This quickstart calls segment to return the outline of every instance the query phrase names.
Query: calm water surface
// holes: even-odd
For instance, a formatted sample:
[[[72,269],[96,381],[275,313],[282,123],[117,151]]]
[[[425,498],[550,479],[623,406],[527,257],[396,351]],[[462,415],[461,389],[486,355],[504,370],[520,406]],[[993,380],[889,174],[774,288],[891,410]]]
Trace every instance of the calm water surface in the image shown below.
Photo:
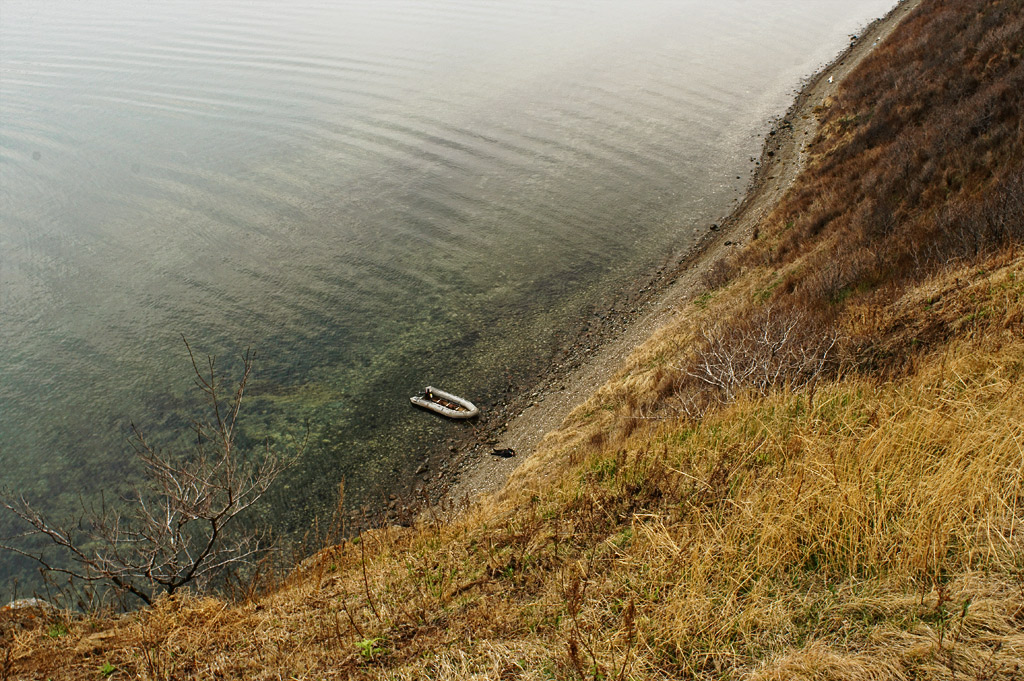
[[[131,420],[167,440],[186,423],[192,386],[182,335],[200,352],[218,355],[226,371],[247,345],[261,354],[244,436],[286,442],[309,422],[313,444],[280,490],[272,512],[281,530],[300,532],[345,477],[350,504],[371,503],[399,483],[430,446],[463,429],[412,409],[406,398],[428,382],[494,407],[510,384],[550,364],[586,315],[611,307],[630,279],[666,261],[730,209],[744,187],[769,119],[786,108],[799,81],[830,59],[865,22],[886,12],[893,0],[428,0],[131,2],[2,0],[0,21],[0,482],[63,511],[76,506],[79,492],[120,491],[133,474],[125,438]],[[21,569],[0,554],[0,572]]]

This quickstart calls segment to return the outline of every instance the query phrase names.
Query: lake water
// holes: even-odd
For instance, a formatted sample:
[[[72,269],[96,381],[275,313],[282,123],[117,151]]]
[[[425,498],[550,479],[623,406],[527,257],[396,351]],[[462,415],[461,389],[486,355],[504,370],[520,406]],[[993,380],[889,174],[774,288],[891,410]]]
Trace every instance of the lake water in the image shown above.
[[[889,9],[893,0],[342,0],[129,2],[118,0],[2,0],[0,24],[0,482],[65,513],[77,506],[79,493],[118,493],[134,475],[126,439],[131,420],[166,442],[187,424],[192,380],[181,336],[231,370],[246,345],[260,353],[244,437],[285,443],[310,424],[311,446],[276,494],[272,515],[283,532],[301,532],[345,477],[349,504],[372,503],[407,478],[429,448],[466,428],[412,409],[407,398],[428,383],[470,397],[486,410],[500,403],[507,390],[557,359],[589,315],[612,308],[630,281],[670,260],[730,209],[745,187],[771,117],[787,108],[796,86],[846,45],[849,35]],[[0,554],[0,573],[23,569]]]

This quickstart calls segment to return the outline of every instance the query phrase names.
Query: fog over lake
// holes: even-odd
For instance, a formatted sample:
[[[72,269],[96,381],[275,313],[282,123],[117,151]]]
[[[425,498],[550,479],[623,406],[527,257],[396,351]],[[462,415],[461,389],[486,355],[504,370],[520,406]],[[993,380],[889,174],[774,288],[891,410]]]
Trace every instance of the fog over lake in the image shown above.
[[[629,283],[677,257],[741,197],[771,118],[785,111],[801,81],[832,59],[860,28],[892,7],[892,0],[486,0],[240,1],[4,0],[0,6],[0,483],[65,513],[77,507],[79,494],[121,493],[136,474],[126,440],[132,420],[167,443],[186,430],[194,395],[183,335],[198,353],[215,355],[229,374],[248,345],[259,355],[243,440],[287,445],[310,425],[311,445],[264,510],[282,532],[302,532],[319,509],[330,507],[343,477],[350,506],[373,503],[406,482],[428,450],[465,429],[412,408],[407,398],[428,383],[471,398],[485,410],[560,356],[589,316],[612,309]],[[0,574],[28,569],[0,553]],[[13,531],[9,517],[2,516],[0,537]]]

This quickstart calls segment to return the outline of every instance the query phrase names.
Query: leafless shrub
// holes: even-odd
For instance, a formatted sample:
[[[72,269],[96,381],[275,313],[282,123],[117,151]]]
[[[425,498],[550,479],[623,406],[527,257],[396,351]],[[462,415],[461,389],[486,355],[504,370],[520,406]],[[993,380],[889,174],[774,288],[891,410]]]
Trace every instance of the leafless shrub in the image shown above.
[[[764,395],[774,388],[796,389],[813,386],[834,357],[834,352],[839,341],[838,332],[798,310],[778,310],[772,306],[747,318],[728,320],[714,327],[701,329],[698,336],[701,345],[691,362],[681,368],[680,396],[686,412],[697,415],[713,404],[732,402],[741,392],[749,390]]]
[[[937,220],[937,225],[942,231],[942,240],[938,242],[946,259],[970,259],[1008,244],[1021,241],[1024,237],[1024,178],[1018,173],[1004,178],[994,186],[986,201],[969,203],[959,202],[948,205]]]
[[[723,287],[736,275],[738,268],[733,258],[723,257],[713,263],[703,276],[703,281],[704,287],[708,290],[714,290]]]
[[[268,446],[257,462],[235,447],[239,413],[255,356],[248,350],[244,356],[242,375],[230,397],[223,399],[214,359],[208,356],[207,365],[202,371],[186,341],[196,381],[211,412],[208,421],[193,420],[194,448],[184,457],[162,453],[134,424],[132,444],[137,458],[143,465],[146,481],[131,493],[123,505],[109,506],[104,499],[98,507],[86,508],[76,524],[62,524],[51,521],[23,496],[3,492],[0,503],[30,526],[22,536],[45,536],[70,559],[70,563],[57,563],[42,552],[36,553],[11,544],[0,544],[3,548],[38,561],[45,573],[62,573],[90,583],[106,583],[122,593],[130,593],[149,605],[160,592],[171,594],[187,584],[202,586],[223,570],[252,564],[266,549],[265,536],[257,532],[233,532],[232,521],[258,501],[294,457],[281,457]]]

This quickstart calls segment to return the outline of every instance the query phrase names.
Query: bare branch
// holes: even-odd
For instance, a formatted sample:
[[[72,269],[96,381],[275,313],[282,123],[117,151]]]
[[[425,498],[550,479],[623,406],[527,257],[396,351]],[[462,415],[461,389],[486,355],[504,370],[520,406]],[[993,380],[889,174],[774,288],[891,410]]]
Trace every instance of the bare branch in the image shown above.
[[[794,390],[816,383],[817,379],[829,366],[839,339],[838,332],[824,324],[815,322],[798,311],[778,311],[770,307],[746,319],[731,319],[711,328],[702,328],[698,335],[699,347],[694,357],[685,365],[678,367],[684,379],[679,391],[685,410],[697,416],[713,402],[726,403],[735,400],[742,391],[750,390],[762,395],[774,388],[782,387]],[[692,388],[687,392],[686,382],[691,382]]]
[[[37,560],[45,572],[62,573],[81,580],[105,582],[135,595],[148,605],[159,592],[171,593],[188,584],[206,585],[211,578],[227,567],[252,563],[266,548],[263,535],[229,531],[229,525],[242,513],[255,504],[305,447],[305,441],[294,455],[283,459],[268,444],[258,464],[250,461],[234,448],[238,421],[255,354],[247,349],[244,355],[242,373],[227,405],[222,405],[214,357],[208,357],[204,374],[188,342],[183,338],[194,373],[194,380],[209,408],[210,422],[192,422],[196,440],[191,453],[175,456],[162,453],[133,422],[131,445],[145,472],[146,484],[134,489],[127,508],[110,508],[101,494],[100,508],[85,509],[76,529],[50,523],[25,498],[0,493],[0,503],[30,527],[25,534],[45,537],[70,559],[71,568],[55,564],[43,555],[12,545],[0,543],[0,548]]]

